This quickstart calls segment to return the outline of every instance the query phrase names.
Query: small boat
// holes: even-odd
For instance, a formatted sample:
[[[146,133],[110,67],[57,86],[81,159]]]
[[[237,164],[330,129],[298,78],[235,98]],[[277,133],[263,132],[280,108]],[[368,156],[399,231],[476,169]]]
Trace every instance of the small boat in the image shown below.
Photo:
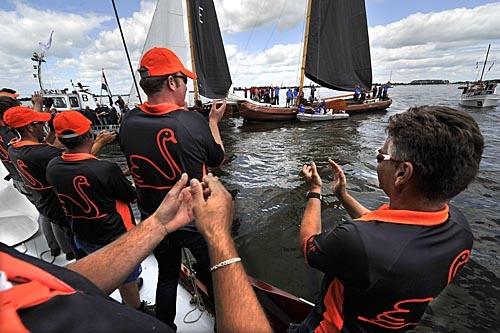
[[[296,117],[300,121],[304,122],[319,121],[326,121],[349,119],[349,114],[344,112],[345,113],[334,113],[330,111],[325,114],[312,113],[298,113]]]
[[[357,102],[352,99],[344,100],[346,103],[345,112],[351,115],[361,113],[368,112],[383,111],[387,109],[392,103],[392,99],[388,98],[390,99],[382,100],[370,99],[363,102]],[[326,101],[327,108],[331,102],[336,100]]]
[[[242,101],[238,101],[238,106],[240,114],[245,120],[254,121],[286,121],[295,120],[298,112],[298,107],[278,107],[265,105],[261,105],[244,100]]]
[[[462,93],[460,97],[459,104],[466,107],[475,107],[479,108],[486,107],[493,107],[497,105],[500,99],[500,95],[494,93],[497,86],[497,82],[484,81],[482,80],[484,75],[485,68],[487,63],[491,44],[489,44],[484,63],[483,64],[481,76],[479,80],[475,82],[469,83],[465,86],[462,86],[457,89],[462,89]],[[493,63],[488,70],[489,71],[493,65]]]

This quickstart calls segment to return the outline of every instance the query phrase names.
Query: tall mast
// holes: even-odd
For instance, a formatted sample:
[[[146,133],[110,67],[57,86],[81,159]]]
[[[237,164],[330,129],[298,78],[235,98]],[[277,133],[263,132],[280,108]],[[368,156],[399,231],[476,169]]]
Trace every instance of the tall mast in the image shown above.
[[[489,44],[485,60],[484,62],[482,71],[481,76],[479,81],[482,81],[483,76],[486,65],[488,58],[489,53],[491,44]]]
[[[296,103],[297,107],[300,103],[300,99],[303,93],[303,88],[305,72],[306,61],[308,42],[309,32],[309,28],[311,12],[312,4],[312,0],[308,0],[307,5],[307,9],[305,26],[304,37],[301,68],[300,75],[300,79],[298,97]]]
[[[188,26],[189,38],[190,48],[191,60],[193,72],[197,73],[196,72],[195,59],[195,52],[193,39],[192,32],[192,22],[193,18],[191,15],[191,5],[190,0],[186,0],[187,10]],[[196,79],[193,80],[194,96],[194,103],[196,107],[196,103],[199,99],[199,93],[197,81]]]

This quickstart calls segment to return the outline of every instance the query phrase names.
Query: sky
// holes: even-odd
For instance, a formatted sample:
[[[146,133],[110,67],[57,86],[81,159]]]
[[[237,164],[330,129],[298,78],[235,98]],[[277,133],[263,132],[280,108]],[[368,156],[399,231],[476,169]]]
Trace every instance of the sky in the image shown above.
[[[70,80],[88,85],[96,93],[100,92],[102,67],[113,94],[127,94],[130,90],[132,79],[115,19],[111,0],[0,0],[0,26],[3,36],[0,40],[0,87],[11,87],[26,96],[39,89],[31,57],[34,51],[40,52],[38,42],[47,42],[52,31],[54,31],[51,48],[46,52],[42,70],[45,88],[62,89],[71,86]],[[417,1],[397,0],[366,0],[373,76],[373,82],[408,82],[419,79],[475,80],[488,45],[492,43],[487,71],[493,63],[485,78],[500,79],[500,2],[480,0],[421,0]],[[269,85],[298,85],[300,57],[307,0],[214,0],[234,86]],[[134,68],[137,66],[156,4],[156,0],[115,0]]]

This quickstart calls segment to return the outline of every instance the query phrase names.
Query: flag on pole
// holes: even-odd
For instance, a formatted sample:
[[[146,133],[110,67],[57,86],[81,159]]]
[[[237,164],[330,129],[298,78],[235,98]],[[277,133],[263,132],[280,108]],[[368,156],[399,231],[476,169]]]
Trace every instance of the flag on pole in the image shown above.
[[[52,31],[50,35],[49,39],[47,43],[40,42],[38,43],[40,48],[41,48],[42,52],[42,54],[46,52],[50,49],[51,46],[53,33],[55,31]]]
[[[110,106],[114,106],[113,105],[112,95],[106,78],[104,73],[104,69],[102,69],[102,80],[101,88],[102,90],[106,90],[110,103]]]

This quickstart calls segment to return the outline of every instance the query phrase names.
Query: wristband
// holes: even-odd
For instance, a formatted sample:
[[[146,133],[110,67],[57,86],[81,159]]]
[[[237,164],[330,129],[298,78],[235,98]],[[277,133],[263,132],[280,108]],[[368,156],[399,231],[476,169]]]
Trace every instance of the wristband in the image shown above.
[[[210,272],[212,272],[218,269],[231,264],[242,261],[240,257],[235,257],[223,261],[215,265],[210,268]]]
[[[323,197],[322,194],[317,192],[313,192],[309,191],[306,195],[308,199],[315,198],[320,200],[321,202]]]

